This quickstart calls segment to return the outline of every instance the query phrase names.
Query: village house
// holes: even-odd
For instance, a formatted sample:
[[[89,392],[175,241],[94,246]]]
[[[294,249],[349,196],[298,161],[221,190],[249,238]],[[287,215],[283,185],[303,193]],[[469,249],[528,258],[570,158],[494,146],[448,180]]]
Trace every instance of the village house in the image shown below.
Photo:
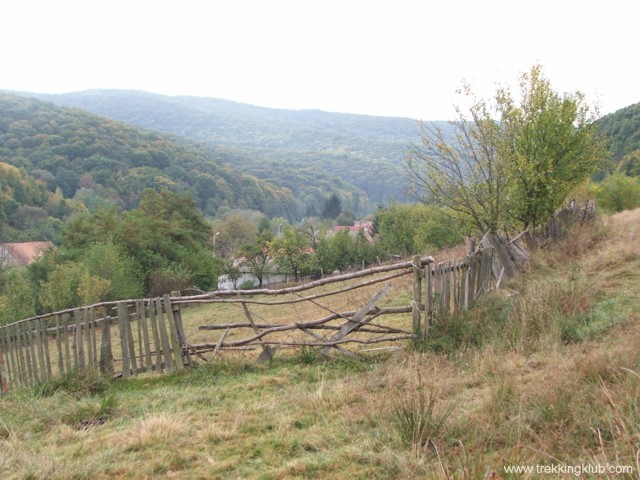
[[[9,268],[21,266],[26,266],[34,262],[38,259],[43,256],[45,251],[54,247],[53,243],[49,241],[40,241],[36,242],[4,243],[0,244],[0,268]]]
[[[356,221],[353,226],[335,226],[327,231],[327,237],[331,237],[339,232],[344,230],[348,231],[349,235],[353,237],[357,237],[362,230],[365,237],[369,242],[373,242],[373,221]]]

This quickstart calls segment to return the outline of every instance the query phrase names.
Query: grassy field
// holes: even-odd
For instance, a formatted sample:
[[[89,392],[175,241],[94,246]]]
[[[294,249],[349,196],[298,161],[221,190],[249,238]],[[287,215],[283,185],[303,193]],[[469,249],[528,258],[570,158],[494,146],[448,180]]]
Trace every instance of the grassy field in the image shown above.
[[[599,221],[549,250],[536,252],[528,272],[507,284],[505,290],[482,299],[470,312],[438,322],[427,341],[391,354],[370,352],[357,359],[322,360],[309,349],[281,352],[273,362],[258,365],[249,357],[225,357],[180,374],[109,381],[95,374],[74,375],[0,398],[0,478],[257,478],[426,478],[430,479],[537,478],[640,478],[640,321],[640,209]],[[207,306],[185,312],[185,324],[196,325],[216,320]],[[575,475],[576,467],[614,469],[601,474]],[[533,473],[507,473],[504,466],[532,467]],[[390,301],[407,294],[399,285]]]

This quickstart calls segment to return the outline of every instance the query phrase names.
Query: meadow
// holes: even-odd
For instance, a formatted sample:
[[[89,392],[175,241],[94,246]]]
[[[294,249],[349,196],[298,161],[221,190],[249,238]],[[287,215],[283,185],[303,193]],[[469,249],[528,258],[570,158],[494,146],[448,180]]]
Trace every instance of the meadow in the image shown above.
[[[468,311],[437,321],[424,342],[404,342],[399,351],[378,350],[360,353],[358,358],[322,358],[314,349],[302,348],[280,352],[273,361],[257,364],[254,355],[223,355],[182,373],[109,380],[95,372],[75,373],[0,398],[0,477],[13,479],[216,478],[292,479],[297,478],[425,478],[429,479],[536,478],[575,478],[565,467],[579,465],[612,468],[602,475],[583,474],[583,478],[640,478],[640,417],[640,209],[602,218],[579,230],[559,244],[533,252],[528,271],[506,283],[502,289],[481,299]],[[184,310],[185,328],[194,329],[212,316],[211,305]],[[409,296],[410,277],[391,293],[390,303]],[[533,467],[534,471],[515,473],[504,470],[514,466]],[[564,473],[539,474],[544,467],[564,468]],[[274,315],[291,316],[296,314],[285,310]],[[398,322],[411,322],[409,313]]]

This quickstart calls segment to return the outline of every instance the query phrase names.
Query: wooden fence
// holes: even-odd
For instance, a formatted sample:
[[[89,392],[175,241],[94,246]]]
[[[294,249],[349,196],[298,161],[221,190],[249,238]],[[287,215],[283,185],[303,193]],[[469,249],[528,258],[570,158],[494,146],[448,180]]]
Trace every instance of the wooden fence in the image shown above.
[[[188,355],[183,355],[182,345],[186,344],[180,309],[171,305],[169,294],[161,298],[103,303],[39,316],[19,321],[0,328],[0,350],[5,358],[2,379],[10,386],[30,386],[60,376],[70,371],[89,367],[120,376],[128,376],[143,372],[147,373],[180,370],[190,361]]]
[[[34,385],[77,369],[98,368],[103,372],[124,377],[181,370],[198,359],[210,361],[222,350],[260,350],[259,360],[272,359],[278,349],[306,347],[316,349],[323,355],[338,354],[354,355],[353,351],[344,348],[346,344],[374,344],[426,337],[431,324],[439,318],[469,307],[474,299],[495,287],[493,248],[487,246],[456,262],[435,263],[433,258],[416,256],[412,260],[322,279],[302,285],[275,290],[265,289],[211,292],[192,296],[167,295],[158,298],[107,302],[33,317],[0,327],[0,379],[5,385],[2,389]],[[202,325],[187,337],[183,323],[181,307],[204,303],[217,303],[241,308],[243,321],[226,322]],[[294,310],[301,303],[310,304],[324,313],[320,318],[304,318],[288,323],[271,323],[259,315],[257,321],[255,309],[286,305]],[[381,307],[377,305],[389,291],[395,279],[409,275],[414,278],[411,305]],[[366,299],[356,310],[340,311],[327,303],[329,298],[359,290],[366,292],[359,298]],[[411,327],[405,328],[374,321],[385,315],[395,315],[412,313]],[[206,341],[195,341],[198,332],[213,336]],[[381,290],[374,286],[385,283]],[[375,287],[375,295],[368,293]]]

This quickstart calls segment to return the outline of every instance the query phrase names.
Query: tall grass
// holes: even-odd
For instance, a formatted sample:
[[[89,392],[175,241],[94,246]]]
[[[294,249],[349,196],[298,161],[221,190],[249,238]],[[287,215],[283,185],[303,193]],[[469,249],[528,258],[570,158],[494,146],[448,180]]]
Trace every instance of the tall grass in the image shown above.
[[[530,271],[506,284],[506,291],[479,299],[470,311],[435,322],[426,341],[400,353],[330,361],[305,348],[288,357],[283,351],[271,362],[258,365],[250,359],[218,356],[215,362],[180,374],[146,376],[117,380],[73,376],[0,398],[0,478],[38,478],[425,478],[430,479],[541,478],[533,474],[506,474],[505,465],[598,464],[634,466],[633,473],[608,478],[637,479],[640,469],[640,326],[637,313],[640,309],[640,211],[613,217],[599,230],[578,232],[561,247],[535,253]],[[193,309],[203,318],[210,313]]]

